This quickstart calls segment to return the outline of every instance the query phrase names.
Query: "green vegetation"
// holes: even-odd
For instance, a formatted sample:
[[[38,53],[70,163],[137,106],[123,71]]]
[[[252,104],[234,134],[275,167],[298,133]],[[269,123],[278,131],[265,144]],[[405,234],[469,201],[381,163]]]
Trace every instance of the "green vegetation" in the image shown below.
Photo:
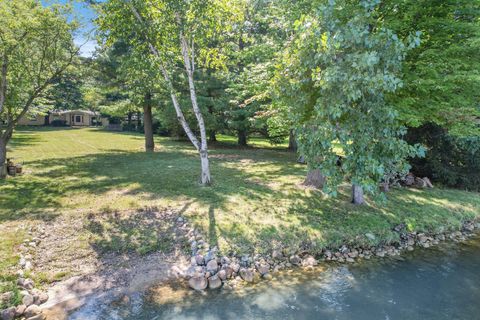
[[[232,250],[238,252],[269,251],[277,242],[294,247],[309,246],[313,252],[344,243],[371,243],[364,235],[368,232],[376,236],[374,243],[383,243],[398,239],[398,234],[390,230],[394,226],[405,221],[413,230],[430,231],[460,227],[463,221],[480,217],[480,196],[476,193],[436,188],[431,190],[409,189],[393,190],[386,205],[353,206],[347,202],[349,187],[343,185],[338,198],[327,198],[319,191],[300,187],[307,166],[295,163],[295,154],[277,149],[257,148],[238,149],[230,146],[233,137],[219,136],[220,141],[211,150],[212,168],[218,174],[211,187],[200,187],[198,182],[196,152],[188,143],[165,138],[157,138],[158,152],[146,154],[143,150],[143,137],[138,134],[108,132],[97,129],[24,129],[16,132],[11,151],[14,158],[24,164],[25,174],[0,183],[0,222],[11,230],[26,222],[70,219],[83,222],[84,227],[74,243],[78,247],[90,247],[103,252],[120,252],[133,251],[145,253],[157,250],[167,250],[172,241],[167,231],[155,235],[156,220],[147,213],[134,215],[128,212],[149,207],[172,207],[180,210],[194,222],[207,236],[211,244],[217,244],[225,252]],[[2,274],[8,273],[9,268],[16,262],[13,247],[23,240],[23,234],[1,232]]]

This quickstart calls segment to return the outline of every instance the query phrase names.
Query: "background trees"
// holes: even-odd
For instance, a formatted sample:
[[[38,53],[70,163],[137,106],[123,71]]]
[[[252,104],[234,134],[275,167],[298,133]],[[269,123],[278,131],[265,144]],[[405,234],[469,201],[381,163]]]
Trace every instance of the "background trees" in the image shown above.
[[[385,95],[397,91],[403,84],[399,76],[407,47],[391,30],[385,28],[374,19],[377,1],[361,1],[359,5],[352,5],[347,1],[340,1],[336,3],[332,1],[328,5],[319,7],[313,16],[306,16],[297,22],[296,34],[285,57],[283,72],[279,75],[280,95],[285,98],[297,130],[300,152],[304,155],[311,170],[318,170],[327,177],[325,189],[334,193],[337,185],[347,176],[353,184],[353,202],[357,204],[363,203],[363,189],[373,194],[378,193],[378,185],[388,171],[394,169],[398,172],[405,172],[408,168],[405,162],[406,157],[415,155],[417,151],[400,138],[405,132],[397,123],[395,110],[385,102]],[[407,45],[411,48],[419,44],[419,39],[412,37]],[[341,165],[337,162],[342,154]]]
[[[76,57],[78,50],[73,43],[72,34],[76,27],[76,23],[67,21],[64,8],[59,6],[45,8],[39,2],[31,0],[5,0],[0,3],[0,52],[1,65],[0,88],[0,179],[5,177],[4,165],[6,158],[6,147],[13,134],[14,129],[20,118],[28,113],[34,114],[42,111],[41,105],[37,104],[47,88],[55,79],[59,79]]]

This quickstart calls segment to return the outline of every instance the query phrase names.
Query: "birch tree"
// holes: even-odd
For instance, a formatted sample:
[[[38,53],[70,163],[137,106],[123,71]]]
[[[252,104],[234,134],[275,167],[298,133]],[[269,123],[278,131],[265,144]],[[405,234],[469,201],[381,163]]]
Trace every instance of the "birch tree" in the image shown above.
[[[211,183],[206,128],[204,118],[198,103],[196,90],[195,73],[197,63],[209,64],[222,59],[221,49],[209,47],[210,39],[225,30],[222,21],[228,5],[216,0],[147,0],[143,1],[129,0],[111,0],[100,6],[99,24],[104,33],[107,43],[121,39],[125,39],[137,50],[141,52],[148,52],[155,57],[158,70],[164,79],[164,84],[168,90],[177,118],[190,141],[198,152],[201,160],[201,184],[206,185]],[[179,65],[186,79],[186,84],[190,97],[190,105],[195,115],[197,128],[192,129],[185,118],[179,98],[180,88],[174,83],[173,78],[179,76]],[[198,138],[196,132],[200,133]]]
[[[0,87],[0,179],[5,178],[6,174],[4,167],[7,155],[7,145],[13,135],[14,129],[20,119],[30,113],[34,114],[39,111],[37,103],[54,79],[58,78],[72,63],[78,52],[78,48],[74,47],[72,34],[76,26],[74,22],[67,22],[65,7],[60,6],[44,7],[36,0],[2,0],[0,4],[0,62],[1,66]]]

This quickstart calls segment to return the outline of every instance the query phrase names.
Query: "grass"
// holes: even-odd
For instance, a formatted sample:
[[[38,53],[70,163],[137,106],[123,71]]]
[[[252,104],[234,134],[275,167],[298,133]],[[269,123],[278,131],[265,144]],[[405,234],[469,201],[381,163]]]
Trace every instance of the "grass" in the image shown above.
[[[143,136],[131,133],[116,133],[87,128],[81,129],[23,128],[16,131],[8,154],[23,165],[26,174],[0,182],[0,226],[13,226],[32,221],[55,221],[66,217],[85,222],[85,227],[78,236],[80,246],[100,248],[104,251],[134,251],[145,253],[154,250],[165,250],[169,240],[154,232],[147,216],[134,217],[132,221],[112,218],[112,213],[130,211],[148,207],[173,207],[190,217],[209,239],[210,244],[217,244],[223,252],[258,252],[267,251],[278,243],[294,247],[307,246],[313,251],[343,243],[375,244],[395,240],[399,235],[391,230],[393,226],[405,221],[414,231],[434,231],[459,228],[463,221],[480,217],[480,198],[478,193],[436,188],[429,190],[407,189],[391,191],[386,205],[373,204],[357,207],[349,204],[349,187],[343,186],[338,198],[326,198],[321,192],[300,187],[306,172],[306,166],[296,163],[296,155],[279,149],[285,145],[271,147],[266,141],[259,139],[252,141],[255,147],[243,148],[233,147],[234,137],[219,136],[220,142],[210,148],[211,169],[214,182],[211,187],[201,187],[198,183],[200,165],[196,153],[188,143],[165,138],[156,138],[157,152],[150,154],[143,152]],[[12,249],[19,236],[0,235],[0,255],[7,263],[0,263],[0,271],[8,269],[15,260]],[[364,233],[372,233],[377,237],[372,243]],[[87,217],[95,216],[94,223]]]

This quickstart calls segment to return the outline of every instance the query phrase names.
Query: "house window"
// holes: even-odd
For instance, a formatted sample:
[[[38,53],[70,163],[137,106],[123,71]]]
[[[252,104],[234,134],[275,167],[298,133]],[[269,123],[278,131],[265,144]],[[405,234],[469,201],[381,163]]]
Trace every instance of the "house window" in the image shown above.
[[[75,122],[78,123],[82,123],[83,121],[82,120],[82,116],[80,115],[76,115],[75,118]]]

